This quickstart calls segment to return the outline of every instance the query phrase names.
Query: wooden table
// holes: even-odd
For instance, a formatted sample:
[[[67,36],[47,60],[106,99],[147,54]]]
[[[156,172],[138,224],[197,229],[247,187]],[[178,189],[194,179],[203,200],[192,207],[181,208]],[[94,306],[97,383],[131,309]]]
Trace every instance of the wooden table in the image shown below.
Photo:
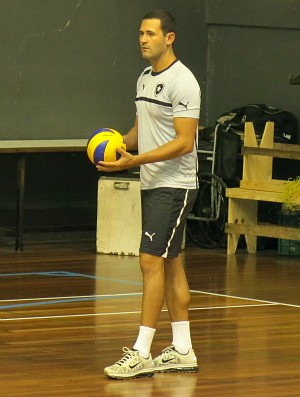
[[[287,240],[293,240],[300,241],[300,231],[299,227],[291,225],[263,224],[258,223],[258,202],[284,203],[284,199],[282,193],[288,181],[273,179],[273,158],[284,158],[296,160],[300,160],[300,145],[274,143],[274,122],[267,122],[260,145],[257,141],[253,123],[245,122],[244,145],[242,149],[243,159],[243,175],[240,183],[240,187],[230,188],[226,188],[226,197],[228,197],[228,222],[225,226],[225,230],[228,234],[227,249],[227,255],[235,254],[238,244],[240,235],[244,235],[246,242],[248,253],[256,253],[257,249],[257,236],[262,236]],[[294,196],[292,204],[300,205],[300,200],[299,196]]]
[[[34,153],[67,152],[81,152],[86,151],[87,139],[59,139],[57,140],[4,140],[0,141],[0,154],[16,154],[18,158],[17,193],[18,191],[16,214],[16,232],[15,251],[23,251],[23,239],[24,217],[25,180],[26,160],[26,155]]]

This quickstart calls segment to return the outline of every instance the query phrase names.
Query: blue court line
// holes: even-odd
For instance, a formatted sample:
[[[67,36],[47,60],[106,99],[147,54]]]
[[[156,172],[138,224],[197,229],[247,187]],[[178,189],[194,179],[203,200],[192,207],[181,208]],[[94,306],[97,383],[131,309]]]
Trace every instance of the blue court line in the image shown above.
[[[80,273],[71,272],[70,271],[69,276],[74,277],[82,277],[99,280],[105,281],[109,281],[114,282],[127,284],[134,285],[140,285],[144,284],[142,282],[138,282],[126,280],[111,278],[105,277],[101,277],[89,275],[84,274]]]
[[[26,276],[32,276],[36,275],[49,276],[53,276],[62,277],[66,276],[71,275],[71,273],[63,271],[53,271],[51,272],[36,272],[12,273],[8,273],[0,274],[0,277],[7,277]]]
[[[28,308],[33,307],[50,305],[54,304],[69,303],[79,302],[90,301],[102,300],[111,299],[116,299],[120,298],[120,295],[116,296],[117,295],[105,295],[107,296],[99,297],[95,296],[79,298],[61,299],[54,299],[50,301],[44,301],[29,303],[12,304],[3,306],[0,305],[0,310],[16,309],[25,307]],[[132,294],[125,294],[121,296],[123,297],[121,298],[126,297],[132,296]]]
[[[125,280],[109,278],[107,277],[99,277],[80,273],[61,271],[53,271],[49,272],[32,272],[14,273],[10,273],[0,274],[0,277],[9,277],[26,276],[61,277],[82,277],[91,279],[121,283],[132,285],[142,285],[142,282],[137,282]],[[0,310],[19,309],[17,308],[32,307],[64,303],[70,303],[88,301],[102,300],[114,298],[120,298],[120,296],[111,295],[107,295],[104,297],[91,297],[68,299],[61,299],[28,303],[13,304],[2,306],[0,304]],[[126,297],[131,295],[121,295]]]
[[[38,272],[10,273],[6,273],[0,274],[0,277],[7,277],[28,276],[46,276],[55,277],[53,276],[60,277],[80,277],[98,280],[115,282],[118,283],[122,283],[132,285],[142,285],[142,282],[138,282],[119,279],[105,277],[101,277],[90,275],[80,273],[61,271],[53,271],[51,272]]]

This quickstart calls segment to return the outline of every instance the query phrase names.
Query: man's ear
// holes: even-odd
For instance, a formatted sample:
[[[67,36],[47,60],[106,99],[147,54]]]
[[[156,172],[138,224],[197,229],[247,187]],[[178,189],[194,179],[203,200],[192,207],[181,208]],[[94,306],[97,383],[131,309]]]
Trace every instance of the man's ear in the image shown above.
[[[169,32],[168,34],[167,32],[166,38],[166,42],[168,45],[172,45],[174,43],[175,39],[175,33],[173,32]]]

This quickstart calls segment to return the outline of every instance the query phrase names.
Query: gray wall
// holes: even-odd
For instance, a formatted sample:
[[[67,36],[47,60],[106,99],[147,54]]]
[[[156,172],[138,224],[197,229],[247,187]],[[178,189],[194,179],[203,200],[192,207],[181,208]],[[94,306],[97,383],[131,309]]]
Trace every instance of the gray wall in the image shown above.
[[[148,64],[141,59],[138,38],[140,22],[145,13],[156,8],[167,8],[173,13],[178,23],[178,31],[175,48],[177,56],[192,69],[201,85],[205,87],[206,63],[206,41],[204,0],[191,0],[187,3],[179,0],[153,0],[150,5],[138,0],[0,0],[0,139],[5,140],[67,138],[87,138],[95,129],[108,126],[125,133],[131,127],[135,116],[135,89],[137,77]],[[25,199],[26,203],[25,226],[86,225],[96,224],[97,184],[98,173],[85,154],[51,154],[28,155],[26,166],[26,182]],[[0,155],[0,229],[14,226],[15,216],[17,156]]]
[[[0,139],[63,138],[87,137],[93,130],[102,126],[111,126],[125,133],[133,121],[135,86],[137,76],[146,64],[141,59],[138,44],[138,30],[141,17],[149,10],[149,6],[138,0],[0,0]],[[175,49],[178,57],[193,70],[202,87],[202,101],[201,124],[212,125],[220,113],[247,103],[261,103],[290,110],[300,119],[299,98],[299,86],[288,85],[288,74],[300,74],[300,0],[166,0],[152,0],[151,8],[164,7],[172,11],[178,22],[178,35]]]
[[[206,37],[202,34],[205,14],[203,0],[189,0],[188,6],[183,1],[169,0],[153,0],[150,5],[138,0],[0,0],[0,93],[0,139],[19,139],[82,138],[87,137],[96,129],[104,126],[127,132],[134,119],[134,108],[135,86],[138,75],[147,64],[141,59],[138,41],[139,24],[143,15],[151,8],[164,7],[171,10],[177,19],[179,28],[176,46],[177,54],[193,70],[200,82],[205,78],[205,59],[200,57]]]
[[[248,103],[262,103],[292,111],[300,121],[300,87],[288,85],[288,74],[300,74],[300,0],[153,0],[150,5],[140,0],[0,0],[0,139],[12,139],[87,138],[94,129],[107,126],[126,132],[130,128],[134,118],[134,100],[136,79],[141,71],[147,64],[141,59],[138,43],[138,31],[142,16],[151,9],[162,7],[171,10],[178,22],[178,31],[175,49],[176,54],[195,74],[202,88],[201,125],[213,126],[216,119],[223,112]],[[76,207],[77,211],[71,221],[82,218],[95,220],[97,173],[84,155],[51,155],[30,156],[27,163],[27,184],[26,199],[28,209],[43,196],[47,196],[47,203],[63,200],[65,207]],[[13,221],[16,183],[16,159],[11,156],[0,156],[0,230],[5,224],[3,208],[10,206]],[[83,215],[77,199],[81,197],[93,210],[90,217]],[[34,224],[41,214],[32,216],[28,213],[26,220]],[[64,210],[68,223],[72,217]],[[51,215],[48,222],[56,223]],[[63,199],[57,197],[58,193],[62,193]],[[59,202],[50,207],[58,207]]]
[[[206,118],[208,124],[214,123],[218,115],[233,108],[251,103],[260,103],[292,111],[300,121],[300,85],[289,85],[287,77],[291,74],[300,74],[300,0],[207,0],[206,5],[206,21],[208,29],[207,75]]]

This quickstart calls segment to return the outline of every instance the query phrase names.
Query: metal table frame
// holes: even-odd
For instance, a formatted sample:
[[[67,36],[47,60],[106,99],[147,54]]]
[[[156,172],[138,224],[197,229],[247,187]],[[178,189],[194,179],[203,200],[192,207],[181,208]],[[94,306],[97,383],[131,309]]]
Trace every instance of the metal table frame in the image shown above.
[[[25,199],[25,187],[26,165],[26,155],[30,153],[71,152],[81,152],[86,151],[87,139],[70,139],[66,140],[62,139],[56,140],[21,140],[17,141],[7,140],[0,141],[0,154],[17,154],[18,158],[17,190],[16,221],[16,228],[15,251],[23,251],[23,237],[24,221]]]

